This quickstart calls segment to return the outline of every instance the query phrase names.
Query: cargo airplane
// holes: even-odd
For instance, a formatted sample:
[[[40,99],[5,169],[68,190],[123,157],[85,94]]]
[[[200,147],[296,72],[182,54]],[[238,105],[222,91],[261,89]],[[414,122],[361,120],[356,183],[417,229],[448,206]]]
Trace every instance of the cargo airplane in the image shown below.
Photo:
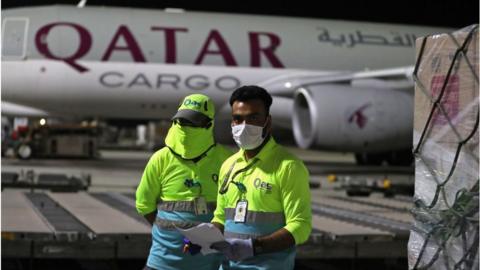
[[[411,76],[415,55],[415,38],[451,30],[427,27],[270,16],[249,15],[107,7],[82,7],[55,5],[53,6],[14,8],[2,11],[2,111],[4,115],[19,114],[59,117],[97,117],[105,119],[155,120],[166,119],[173,115],[181,98],[190,93],[205,93],[214,99],[219,113],[218,123],[227,123],[220,129],[228,133],[229,111],[228,98],[232,91],[242,85],[256,84],[265,87],[274,97],[271,113],[275,124],[292,132],[296,144],[303,148],[315,148],[336,151],[355,152],[359,163],[377,163],[384,160],[392,164],[407,164],[412,141],[413,105],[413,82]]]

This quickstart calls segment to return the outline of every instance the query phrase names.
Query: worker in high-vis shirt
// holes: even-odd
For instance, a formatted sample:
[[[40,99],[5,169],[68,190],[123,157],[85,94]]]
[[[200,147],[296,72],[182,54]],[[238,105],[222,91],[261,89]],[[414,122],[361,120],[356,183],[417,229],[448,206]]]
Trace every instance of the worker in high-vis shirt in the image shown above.
[[[311,207],[308,172],[302,161],[277,144],[271,134],[272,118],[268,112],[273,100],[265,89],[256,86],[243,86],[233,92],[230,99],[232,110],[232,135],[240,150],[224,162],[220,171],[218,200],[212,223],[223,232],[226,241],[215,243],[211,247],[223,253],[229,261],[228,269],[293,269],[296,251],[295,246],[306,241],[311,231]]]
[[[184,238],[175,227],[188,228],[203,222],[208,222],[212,219],[216,204],[218,177],[220,166],[232,153],[229,149],[214,142],[213,123],[215,112],[213,101],[207,96],[200,94],[186,96],[172,120],[172,124],[165,139],[166,146],[154,153],[147,164],[136,192],[136,208],[152,225],[152,244],[146,265],[144,269],[218,269],[223,258],[220,254],[191,256],[182,252],[184,245]]]

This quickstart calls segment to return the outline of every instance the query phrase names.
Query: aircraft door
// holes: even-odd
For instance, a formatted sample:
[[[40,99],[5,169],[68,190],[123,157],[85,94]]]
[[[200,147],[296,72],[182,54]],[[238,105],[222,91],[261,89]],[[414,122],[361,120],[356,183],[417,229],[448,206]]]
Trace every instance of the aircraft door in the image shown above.
[[[4,18],[2,26],[2,60],[18,60],[26,58],[26,47],[28,28],[28,18],[19,18]]]

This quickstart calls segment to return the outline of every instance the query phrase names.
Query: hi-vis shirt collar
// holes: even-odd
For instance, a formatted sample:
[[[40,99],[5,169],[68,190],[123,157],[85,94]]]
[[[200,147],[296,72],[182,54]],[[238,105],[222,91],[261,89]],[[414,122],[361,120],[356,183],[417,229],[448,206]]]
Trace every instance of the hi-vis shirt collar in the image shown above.
[[[235,177],[240,173],[244,172],[248,170],[254,166],[259,161],[267,161],[270,156],[275,152],[275,148],[277,148],[277,145],[274,139],[270,136],[267,142],[256,156],[251,159],[247,161],[245,157],[245,150],[240,148],[240,151],[235,154],[236,158],[231,164],[230,168],[225,175],[222,183],[219,190],[219,194],[223,195],[227,192],[229,187],[230,183],[239,184],[234,181]],[[239,163],[241,168],[234,171],[234,169]]]
[[[277,144],[273,137],[270,134],[270,137],[267,142],[256,156],[251,159],[247,161],[245,157],[245,149],[240,149],[240,150],[237,157],[236,162],[248,162],[255,159],[262,160],[260,161],[268,160],[269,156],[275,151],[273,151],[277,146]]]

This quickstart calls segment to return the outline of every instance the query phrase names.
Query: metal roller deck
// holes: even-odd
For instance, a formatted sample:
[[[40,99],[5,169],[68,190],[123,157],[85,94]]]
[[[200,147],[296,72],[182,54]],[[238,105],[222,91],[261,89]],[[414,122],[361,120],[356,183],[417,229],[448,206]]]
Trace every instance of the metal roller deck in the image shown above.
[[[106,192],[89,193],[85,192],[67,193],[38,191],[34,192],[11,190],[5,189],[2,193],[2,256],[6,258],[66,258],[89,259],[143,259],[147,257],[150,245],[150,226],[141,216],[136,213],[133,194]],[[298,248],[297,258],[325,259],[346,258],[405,258],[411,218],[409,213],[410,203],[404,200],[385,198],[378,196],[371,196],[367,198],[347,198],[342,191],[318,189],[312,189],[313,230],[308,242]]]

